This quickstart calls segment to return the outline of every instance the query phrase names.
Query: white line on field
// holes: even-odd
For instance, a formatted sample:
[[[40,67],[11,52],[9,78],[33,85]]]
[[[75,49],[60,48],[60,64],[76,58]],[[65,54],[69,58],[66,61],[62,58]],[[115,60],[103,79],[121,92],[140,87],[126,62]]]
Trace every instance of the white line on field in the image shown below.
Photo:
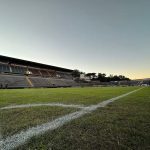
[[[29,104],[15,105],[8,106],[0,108],[0,110],[8,109],[23,108],[35,107],[44,106],[52,106],[65,107],[76,108],[80,108],[81,109],[85,107],[82,105],[67,104],[57,103],[40,103],[38,104]]]
[[[16,134],[10,137],[7,137],[5,140],[1,141],[0,142],[0,149],[3,150],[10,150],[19,146],[23,144],[28,140],[34,136],[36,136],[44,133],[49,130],[53,130],[58,128],[71,121],[80,117],[97,109],[101,107],[104,107],[110,103],[114,101],[129,95],[140,90],[141,88],[136,90],[135,90],[122,95],[118,96],[114,98],[109,99],[100,103],[96,105],[91,105],[93,106],[86,107],[80,110],[73,113],[71,113],[67,115],[65,115],[59,118],[44,124],[36,126],[36,127],[29,128],[28,130],[20,132],[19,134]]]

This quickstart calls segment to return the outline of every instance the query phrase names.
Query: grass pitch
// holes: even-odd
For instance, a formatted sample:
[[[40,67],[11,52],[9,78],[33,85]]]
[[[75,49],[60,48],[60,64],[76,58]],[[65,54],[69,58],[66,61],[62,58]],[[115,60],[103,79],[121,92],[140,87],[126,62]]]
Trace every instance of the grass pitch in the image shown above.
[[[36,107],[32,108],[21,108],[5,110],[1,111],[0,119],[2,123],[1,124],[1,133],[3,137],[4,138],[5,138],[12,135],[27,129],[31,127],[33,127],[39,125],[43,123],[48,122],[55,119],[60,116],[62,116],[69,113],[76,111],[77,109],[68,108],[56,107]]]
[[[44,88],[38,89],[18,89],[4,90],[0,90],[0,107],[3,107],[8,105],[21,104],[35,103],[59,102],[69,104],[80,104],[89,105],[98,103],[101,101],[106,100],[110,98],[115,97],[122,94],[129,92],[135,89],[137,89],[137,87],[106,87],[98,88],[94,87],[96,88],[57,88],[49,89]]]
[[[62,127],[55,130],[47,132],[40,136],[34,137],[25,144],[17,148],[18,150],[23,149],[33,150],[62,149],[90,149],[100,149],[104,150],[115,149],[150,149],[150,118],[150,88],[144,88],[136,93],[120,99],[109,105],[104,108],[100,108],[94,112],[86,115],[67,124]],[[108,99],[131,91],[138,88],[136,87],[107,87],[103,88],[82,88],[38,89],[3,90],[0,91],[0,107],[11,105],[20,104],[36,103],[59,102],[69,104],[83,104],[87,106],[89,105],[96,104],[100,102]],[[73,108],[49,107],[38,107],[36,108],[23,108],[8,110],[1,110],[1,132],[3,135],[5,137],[15,133],[19,132],[23,129],[25,129],[58,117],[77,110]],[[3,127],[3,122],[5,124]]]

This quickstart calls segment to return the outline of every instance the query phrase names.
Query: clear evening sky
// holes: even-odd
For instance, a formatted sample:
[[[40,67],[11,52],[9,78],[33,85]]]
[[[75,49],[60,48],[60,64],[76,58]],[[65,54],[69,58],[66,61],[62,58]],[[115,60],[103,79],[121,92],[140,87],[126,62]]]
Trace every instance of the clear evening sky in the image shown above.
[[[150,77],[150,0],[0,0],[0,55],[4,55],[48,64],[73,69],[78,69],[85,72],[98,72],[110,74],[122,74],[131,78],[145,78]]]

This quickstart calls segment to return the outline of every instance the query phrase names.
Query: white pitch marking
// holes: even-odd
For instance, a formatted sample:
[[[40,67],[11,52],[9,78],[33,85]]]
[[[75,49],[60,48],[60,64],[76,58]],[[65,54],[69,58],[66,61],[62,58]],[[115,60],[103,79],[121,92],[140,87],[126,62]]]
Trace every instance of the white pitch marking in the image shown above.
[[[44,106],[55,106],[64,107],[79,108],[81,109],[85,107],[82,105],[67,104],[57,103],[40,103],[38,104],[29,104],[15,105],[8,106],[0,108],[2,110],[8,109],[23,108],[35,107]]]
[[[47,123],[42,124],[35,127],[29,128],[28,130],[20,132],[19,134],[16,134],[10,137],[8,137],[2,141],[0,141],[0,149],[3,150],[10,150],[19,146],[23,144],[28,140],[34,136],[36,136],[44,133],[49,130],[53,130],[58,128],[71,121],[80,117],[97,109],[101,107],[104,107],[110,103],[124,97],[129,95],[140,90],[141,88],[136,90],[135,90],[122,95],[118,96],[114,98],[109,99],[100,103],[96,105],[91,105],[93,106],[86,107],[80,110],[70,114],[66,115],[54,120]]]

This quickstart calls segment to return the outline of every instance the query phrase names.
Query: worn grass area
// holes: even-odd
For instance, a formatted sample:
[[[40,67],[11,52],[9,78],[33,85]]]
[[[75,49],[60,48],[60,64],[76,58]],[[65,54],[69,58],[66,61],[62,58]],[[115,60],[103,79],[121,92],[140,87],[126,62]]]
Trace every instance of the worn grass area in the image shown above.
[[[110,150],[114,149],[121,150],[146,150],[150,149],[150,92],[150,88],[145,88],[133,94],[119,100],[118,100],[104,108],[101,108],[94,112],[71,122],[58,129],[40,136],[41,137],[35,137],[31,139],[28,143],[16,149],[20,150],[24,149],[25,150],[45,150],[49,149],[58,150],[73,150],[80,149],[85,150],[83,149],[89,150],[93,149],[95,150],[99,149],[104,150]]]
[[[1,107],[14,104],[21,104],[45,102],[57,102],[71,104],[84,104],[86,105],[95,104],[99,102],[128,92],[133,90],[137,88],[138,87],[103,87],[99,88],[66,88],[46,89],[28,89],[0,90],[0,107]]]
[[[31,127],[45,123],[49,121],[51,121],[56,118],[72,112],[76,111],[77,109],[57,107],[34,107],[32,108],[20,108],[16,109],[0,110],[0,114],[1,131],[2,137],[5,138],[8,136],[18,133],[23,130],[25,130]]]

